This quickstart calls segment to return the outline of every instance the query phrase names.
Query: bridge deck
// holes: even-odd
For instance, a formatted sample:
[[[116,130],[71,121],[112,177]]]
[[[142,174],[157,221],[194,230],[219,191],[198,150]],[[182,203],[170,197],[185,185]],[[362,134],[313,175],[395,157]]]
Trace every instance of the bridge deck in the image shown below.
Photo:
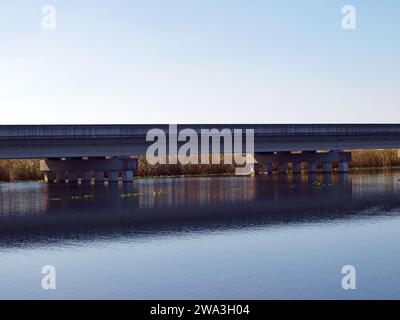
[[[150,129],[159,128],[168,132],[168,125],[164,124],[156,125],[0,125],[0,140],[6,140],[17,139],[30,140],[70,138],[109,138],[140,137],[145,136]],[[199,132],[202,129],[240,129],[253,128],[255,131],[255,136],[286,136],[305,135],[309,136],[332,135],[385,135],[400,135],[400,124],[264,124],[193,124],[178,125],[178,131],[185,128],[191,128]]]
[[[168,135],[169,126],[165,124],[159,125],[4,125],[0,126],[0,158],[29,158],[76,157],[132,156],[146,154],[147,147],[153,142],[146,142],[145,136],[150,129],[158,128],[163,130]],[[198,132],[202,129],[243,129],[254,129],[255,135],[255,152],[315,151],[320,150],[330,150],[339,151],[357,149],[400,148],[400,124],[265,124],[220,124],[188,125],[178,125],[178,132],[185,128],[192,128]]]

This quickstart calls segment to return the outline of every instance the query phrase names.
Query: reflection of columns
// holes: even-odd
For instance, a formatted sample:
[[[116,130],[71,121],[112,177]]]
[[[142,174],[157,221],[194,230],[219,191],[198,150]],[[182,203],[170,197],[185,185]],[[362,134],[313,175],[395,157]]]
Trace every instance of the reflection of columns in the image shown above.
[[[323,183],[327,185],[332,185],[333,182],[332,177],[334,175],[330,174],[325,174],[327,175],[323,175]]]
[[[339,162],[339,168],[338,166],[339,172],[343,172],[344,173],[348,172],[348,163],[346,162]]]
[[[316,173],[317,171],[317,163],[313,162],[309,162],[308,165],[308,172],[311,173]]]
[[[69,171],[68,174],[68,182],[77,182],[78,180],[78,172],[76,171]]]
[[[90,171],[84,171],[82,175],[82,182],[86,183],[90,183],[92,178],[92,172]]]
[[[98,170],[95,173],[95,182],[98,183],[104,183],[105,176],[104,175],[104,171]]]
[[[331,162],[323,162],[323,172],[326,173],[330,173],[332,170],[332,166]]]
[[[301,163],[293,163],[293,173],[301,173]]]
[[[55,176],[55,172],[53,171],[48,171],[44,173],[44,178],[46,183],[50,183],[54,182]]]
[[[108,182],[118,182],[119,172],[117,171],[109,171],[108,174]]]
[[[133,170],[124,170],[122,173],[122,178],[123,182],[132,182],[133,180]]]
[[[349,182],[349,178],[348,174],[340,174],[339,177],[339,183],[344,184],[348,184]]]

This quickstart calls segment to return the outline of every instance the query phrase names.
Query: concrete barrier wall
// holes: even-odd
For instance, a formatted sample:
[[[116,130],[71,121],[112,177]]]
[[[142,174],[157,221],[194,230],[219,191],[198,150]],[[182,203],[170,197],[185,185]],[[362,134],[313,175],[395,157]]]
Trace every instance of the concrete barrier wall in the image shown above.
[[[148,147],[153,142],[146,142],[146,135],[149,130],[156,128],[164,129],[168,137],[168,125],[49,125],[25,126],[11,125],[9,126],[0,126],[0,158],[4,159],[21,158],[56,158],[63,157],[67,158],[80,157],[120,157],[144,155]],[[343,124],[277,125],[191,125],[178,125],[178,131],[185,128],[191,128],[199,132],[203,129],[211,129],[215,128],[219,130],[226,128],[233,130],[238,129],[254,129],[255,137],[255,152],[275,152],[328,150],[337,151],[359,149],[400,148],[400,125],[396,124],[381,125],[365,124]],[[225,145],[221,143],[221,151]]]

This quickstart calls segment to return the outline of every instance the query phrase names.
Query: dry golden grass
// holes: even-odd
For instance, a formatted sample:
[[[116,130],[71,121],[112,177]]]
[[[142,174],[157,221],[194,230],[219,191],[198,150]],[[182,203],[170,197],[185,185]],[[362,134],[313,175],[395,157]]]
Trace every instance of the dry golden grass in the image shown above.
[[[189,165],[175,164],[168,164],[160,165],[162,164],[151,165],[147,162],[144,156],[140,156],[138,159],[138,166],[136,175],[140,177],[153,176],[166,176],[189,175],[208,175],[229,174],[233,174],[235,171],[235,165],[226,165],[222,164],[218,165],[188,164]],[[222,160],[223,162],[223,156],[221,156]]]
[[[35,159],[34,160],[30,159],[19,159],[15,160],[0,160],[0,181],[26,181],[39,180],[43,179],[43,173],[39,169],[39,160]]]
[[[398,151],[394,149],[389,149],[385,150],[360,150],[352,151],[352,160],[349,167],[356,168],[387,168],[391,167],[400,166],[400,159],[398,155]]]

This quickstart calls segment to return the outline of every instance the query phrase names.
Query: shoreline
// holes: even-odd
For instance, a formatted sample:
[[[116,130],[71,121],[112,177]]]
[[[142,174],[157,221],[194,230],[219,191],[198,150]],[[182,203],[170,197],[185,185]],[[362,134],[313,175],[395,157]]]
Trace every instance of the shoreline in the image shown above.
[[[228,173],[222,174],[195,174],[177,175],[173,175],[135,176],[132,181],[138,180],[142,180],[159,179],[157,180],[165,179],[169,179],[200,178],[223,177],[247,177],[245,176],[238,176],[234,174]],[[394,166],[390,167],[355,167],[349,168],[349,173],[342,173],[332,170],[331,174],[349,174],[366,172],[389,171],[400,171],[400,166]],[[0,184],[11,183],[27,183],[40,182],[45,183],[45,179],[28,179],[26,180],[16,180],[10,181],[4,180],[0,180]],[[274,176],[283,175],[285,174],[274,173],[270,174],[258,174],[255,176]],[[312,174],[324,174],[321,170]],[[293,172],[289,171],[284,175],[293,175]],[[308,173],[305,170],[304,172],[295,174],[297,175],[306,174]]]
[[[164,165],[158,164],[152,165],[148,164],[144,156],[139,156],[137,166],[135,179],[162,179],[173,178],[196,177],[212,177],[235,176],[235,165],[226,164],[206,165],[200,164],[192,164],[184,165],[178,164]],[[386,150],[356,150],[352,151],[352,159],[349,165],[349,173],[354,172],[384,170],[393,170],[400,169],[400,158],[397,149],[390,149]],[[0,160],[0,182],[38,182],[44,180],[44,174],[40,170],[40,159],[13,159],[8,160]],[[333,173],[338,165],[333,163]]]

